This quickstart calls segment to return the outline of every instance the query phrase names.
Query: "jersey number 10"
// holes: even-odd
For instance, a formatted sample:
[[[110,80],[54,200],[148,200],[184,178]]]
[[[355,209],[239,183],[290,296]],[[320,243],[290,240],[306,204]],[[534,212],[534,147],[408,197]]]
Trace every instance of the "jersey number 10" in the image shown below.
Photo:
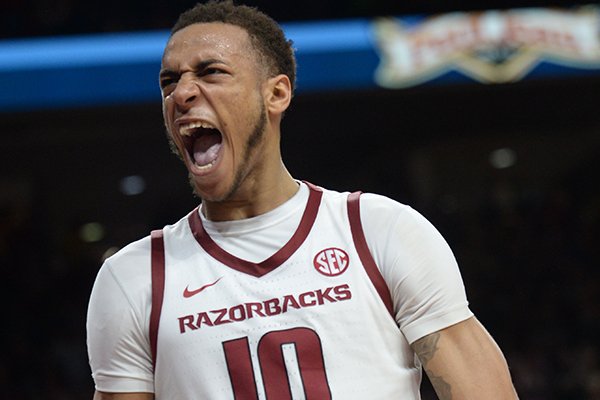
[[[320,338],[315,331],[308,328],[293,328],[293,329],[269,332],[262,336],[257,347],[261,374],[267,399],[292,399],[292,391],[285,359],[284,350],[284,345],[292,345],[296,353],[297,366],[306,400],[331,400],[331,395],[325,370]],[[234,393],[235,400],[253,400],[258,398],[255,375],[252,364],[248,338],[244,337],[222,343]]]

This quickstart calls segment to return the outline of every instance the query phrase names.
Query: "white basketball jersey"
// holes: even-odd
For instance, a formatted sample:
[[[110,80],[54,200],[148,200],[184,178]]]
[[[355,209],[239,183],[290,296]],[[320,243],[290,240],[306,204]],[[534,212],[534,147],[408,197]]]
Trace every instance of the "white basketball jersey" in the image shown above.
[[[311,186],[308,204],[298,229],[286,245],[265,261],[258,263],[245,261],[221,249],[205,231],[197,211],[190,214],[188,224],[178,224],[163,229],[164,259],[161,239],[153,238],[154,288],[150,336],[155,352],[154,391],[158,400],[197,399],[307,399],[311,400],[418,399],[421,374],[416,357],[392,316],[390,293],[367,248],[360,224],[357,194],[349,195],[326,191]]]

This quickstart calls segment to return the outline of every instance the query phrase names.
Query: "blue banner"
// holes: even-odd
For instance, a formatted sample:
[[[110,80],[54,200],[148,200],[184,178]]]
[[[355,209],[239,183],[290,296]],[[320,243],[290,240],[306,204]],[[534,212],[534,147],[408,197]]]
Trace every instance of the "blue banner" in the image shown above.
[[[548,9],[524,9],[391,18],[294,23],[283,24],[286,35],[293,40],[298,62],[298,92],[358,89],[382,87],[396,89],[419,85],[458,82],[504,83],[537,77],[549,77],[600,73],[600,15],[598,8],[589,6],[570,10]],[[158,74],[162,52],[169,36],[166,31],[109,34],[0,41],[0,111],[10,111],[159,101]]]

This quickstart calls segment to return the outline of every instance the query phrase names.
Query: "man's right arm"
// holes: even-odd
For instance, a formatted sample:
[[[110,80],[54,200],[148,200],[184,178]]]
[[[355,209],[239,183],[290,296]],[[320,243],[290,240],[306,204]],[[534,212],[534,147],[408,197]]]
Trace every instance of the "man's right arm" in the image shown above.
[[[94,395],[93,400],[153,400],[155,396],[151,393],[110,393],[100,392],[96,391]]]
[[[93,399],[129,399],[136,400],[140,397],[131,397],[130,393],[152,393],[154,389],[152,358],[148,336],[151,291],[149,260],[150,249],[149,243],[145,246],[135,245],[141,248],[116,256],[106,261],[97,276],[90,299],[87,322],[87,342],[91,369],[95,384],[95,389],[99,392]],[[141,397],[141,399],[150,399],[153,397]],[[117,392],[121,397],[112,394]]]

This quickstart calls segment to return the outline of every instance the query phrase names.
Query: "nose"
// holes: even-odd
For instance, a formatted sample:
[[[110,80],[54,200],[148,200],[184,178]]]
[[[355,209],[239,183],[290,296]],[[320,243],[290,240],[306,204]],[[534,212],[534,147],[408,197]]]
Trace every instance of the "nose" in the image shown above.
[[[182,76],[177,84],[175,89],[172,94],[175,103],[178,109],[182,111],[189,109],[198,99],[200,95],[200,89],[197,83],[194,79]]]

